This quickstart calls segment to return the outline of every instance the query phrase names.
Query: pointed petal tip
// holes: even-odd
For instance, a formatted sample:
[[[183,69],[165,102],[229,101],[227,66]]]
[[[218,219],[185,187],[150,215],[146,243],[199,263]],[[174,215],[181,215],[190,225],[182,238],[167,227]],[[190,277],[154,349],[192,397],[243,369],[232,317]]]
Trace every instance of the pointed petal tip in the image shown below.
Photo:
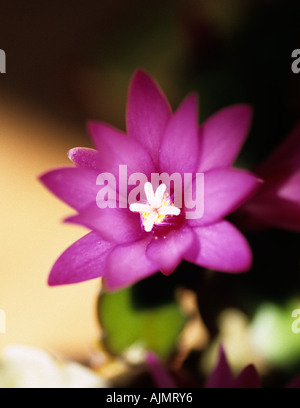
[[[254,108],[251,104],[243,103],[236,103],[223,107],[212,114],[208,119],[216,117],[224,118],[226,120],[235,120],[237,119],[246,121],[246,123],[250,124],[253,116],[254,114]]]
[[[192,117],[194,121],[197,128],[198,130],[198,117],[199,101],[199,97],[197,92],[189,92],[180,104],[176,112],[180,112],[181,110],[181,114],[186,116],[186,118],[190,118]],[[184,119],[183,116],[182,119]]]
[[[167,370],[160,361],[156,354],[153,351],[150,350],[146,351],[145,359],[149,369],[153,377],[155,383],[158,388],[176,388],[176,387],[175,383]]]
[[[199,129],[199,133],[202,147],[201,163],[198,170],[203,172],[216,167],[224,167],[231,166],[236,159],[249,133],[252,121],[253,109],[251,105],[245,104],[235,104],[223,108],[219,110],[206,119]]]
[[[227,357],[225,347],[223,343],[222,342],[219,346],[218,352],[217,363],[218,364],[227,364],[225,365],[229,366]]]
[[[49,184],[52,184],[52,180],[56,173],[60,170],[64,170],[63,166],[59,168],[56,168],[46,171],[41,174],[37,176],[37,180],[41,182],[44,186],[50,190]]]
[[[67,153],[67,157],[74,163],[76,164],[75,161],[76,161],[76,157],[82,148],[83,149],[88,150],[88,148],[75,147],[70,149],[69,149]]]
[[[86,129],[88,134],[89,134],[93,144],[96,148],[98,145],[98,135],[100,131],[100,128],[103,123],[99,121],[92,119],[91,119],[86,122]],[[108,124],[107,126],[109,126]]]
[[[247,118],[249,119],[249,122],[252,118],[254,113],[254,108],[251,104],[245,103],[235,103],[237,104],[230,105],[220,110],[221,111],[223,111],[233,113],[238,117],[238,116],[242,116],[244,119]]]
[[[186,104],[198,109],[199,101],[199,96],[197,92],[193,91],[189,93],[188,93],[184,99],[182,103],[182,105]]]
[[[97,122],[98,121],[94,120],[91,119],[87,121],[85,126],[87,131],[89,135],[92,135],[93,133],[93,129]]]
[[[156,80],[149,72],[142,68],[137,68],[134,72],[131,78],[129,86],[128,99],[134,93],[142,91],[143,92],[147,91],[152,94],[157,94],[155,98],[159,97],[162,100],[156,99],[157,102],[161,104],[161,108],[166,111],[165,115],[169,116],[173,113],[170,105],[164,93]],[[127,114],[128,112],[128,102],[127,104]]]
[[[78,224],[78,218],[79,214],[75,214],[75,215],[68,216],[62,219],[62,222],[68,224]]]
[[[221,343],[219,350],[216,363],[208,378],[204,388],[232,388],[233,383],[234,381],[234,377],[226,355],[225,348]]]
[[[89,119],[86,123],[86,128],[87,132],[91,135],[93,135],[93,131],[102,126],[112,127],[111,125],[105,122],[99,120],[93,119]]]
[[[80,154],[80,149],[82,148],[78,147],[75,147],[68,150],[67,155],[68,159],[72,161],[72,163],[74,163],[76,165],[78,154]]]
[[[38,179],[43,181],[43,182],[47,181],[47,179],[52,177],[60,172],[62,172],[74,169],[74,167],[66,165],[66,166],[55,167],[55,168],[48,170],[44,172],[38,176]]]
[[[44,172],[37,176],[37,180],[38,180],[43,184],[46,186],[47,186],[47,182],[49,178],[57,169],[55,168],[56,169],[52,169]]]
[[[51,287],[59,286],[61,284],[56,283],[56,282],[51,276],[50,274],[47,281],[48,286]]]
[[[237,104],[232,106],[232,109],[236,110],[235,111],[236,117],[244,124],[246,132],[248,133],[251,127],[252,121],[254,114],[254,109],[252,105],[244,103],[240,103],[242,104]],[[247,133],[246,136],[247,138]]]
[[[129,85],[126,109],[126,127],[128,135],[132,137],[141,145],[145,148],[151,157],[155,166],[158,162],[158,152],[162,137],[167,124],[172,115],[172,111],[169,103],[164,93],[155,80],[147,73],[140,69],[135,72],[132,78]]]
[[[65,284],[60,278],[59,280],[59,274],[58,276],[54,268],[55,266],[55,264],[54,264],[50,271],[47,281],[48,286],[51,287],[61,286]]]
[[[73,285],[77,283],[81,283],[81,281],[70,281],[61,279],[61,278],[58,274],[54,273],[51,271],[48,278],[47,283],[49,287],[53,287],[69,285]]]
[[[134,72],[131,78],[130,84],[129,86],[129,90],[131,90],[137,87],[143,89],[146,85],[148,90],[152,89],[153,90],[155,89],[164,99],[164,103],[166,103],[167,107],[171,110],[170,106],[167,99],[164,94],[164,93],[156,80],[149,72],[142,68],[137,68]]]
[[[144,68],[140,67],[134,71],[134,72],[132,76],[131,81],[133,81],[141,79],[150,79],[152,82],[152,78],[150,74]]]
[[[175,270],[178,266],[180,262],[179,261],[178,265],[177,265],[174,267],[167,269],[169,268],[161,268],[160,271],[164,276],[170,276]]]
[[[72,159],[72,158],[76,153],[78,149],[79,148],[75,147],[70,149],[67,151],[67,156],[71,161]]]
[[[37,175],[36,179],[41,183],[44,185],[44,183],[45,175],[49,172],[46,172],[42,173],[38,175]]]
[[[199,152],[200,154],[199,135],[198,106],[198,97],[196,93],[191,93],[185,98],[176,110],[168,122],[159,148],[159,164],[164,171],[170,174],[175,173],[194,173],[199,165]],[[186,159],[188,156],[189,160]]]
[[[129,83],[129,92],[130,94],[133,89],[142,87],[143,88],[147,83],[149,87],[154,85],[157,89],[159,87],[158,86],[151,75],[147,71],[142,68],[137,68],[134,72]]]

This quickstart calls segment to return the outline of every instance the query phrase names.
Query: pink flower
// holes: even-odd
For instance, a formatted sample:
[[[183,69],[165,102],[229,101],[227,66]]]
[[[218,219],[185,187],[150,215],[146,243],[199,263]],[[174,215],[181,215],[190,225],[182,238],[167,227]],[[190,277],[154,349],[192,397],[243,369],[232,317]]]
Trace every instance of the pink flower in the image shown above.
[[[258,373],[254,365],[251,364],[242,369],[240,373],[236,376],[234,374],[228,362],[224,348],[221,346],[219,350],[219,357],[216,365],[210,374],[204,385],[204,388],[261,388],[261,381]],[[178,385],[171,375],[153,352],[149,351],[146,355],[146,363],[153,379],[154,383],[157,388],[178,388]],[[286,388],[300,388],[300,376],[297,376],[284,387]]]
[[[257,371],[254,365],[251,364],[247,366],[235,377],[230,366],[228,362],[224,348],[221,345],[219,352],[219,359],[217,364],[210,375],[205,385],[205,388],[261,388],[261,382]],[[288,383],[284,388],[300,388],[300,376],[297,376]]]
[[[259,376],[255,367],[251,364],[246,367],[235,377],[233,373],[229,364],[223,347],[220,347],[219,355],[219,359],[217,364],[210,375],[205,385],[205,388],[261,388]]]
[[[204,388],[260,388],[260,380],[257,371],[253,365],[249,365],[242,370],[238,376],[235,377],[228,363],[224,349],[220,346],[219,357],[217,364],[211,373],[204,386]],[[178,386],[156,355],[152,352],[148,352],[146,356],[146,362],[156,387],[159,388],[177,388]]]
[[[160,361],[156,354],[151,351],[148,351],[145,357],[146,363],[153,379],[154,383],[157,388],[176,388],[177,386],[175,382],[172,377]]]
[[[255,196],[254,196],[237,211],[237,215],[240,225],[254,229],[258,229],[266,227],[279,227],[296,231],[300,231],[300,122],[282,144],[261,164],[255,169],[255,173],[261,177],[264,182]]]
[[[198,127],[198,107],[196,94],[190,94],[173,114],[167,101],[157,86],[147,74],[140,70],[135,73],[130,86],[127,107],[127,134],[101,122],[90,122],[88,127],[96,149],[74,148],[68,153],[75,166],[53,170],[43,175],[40,180],[57,196],[76,210],[77,214],[66,221],[85,225],[92,231],[69,247],[54,264],[49,277],[49,285],[69,284],[101,277],[108,290],[114,290],[134,283],[159,271],[167,275],[173,271],[183,259],[204,267],[226,272],[242,272],[250,269],[252,254],[246,239],[235,227],[223,218],[235,210],[253,194],[259,183],[256,177],[249,172],[230,168],[248,133],[251,119],[251,109],[244,105],[236,105],[221,110]],[[120,200],[116,208],[99,208],[96,199],[99,189],[97,182],[99,174],[110,174],[117,179],[119,175],[120,165],[127,165],[128,176],[137,173],[145,175],[150,180],[152,173],[177,173],[183,177],[187,174],[194,174],[193,181],[187,187],[187,197],[179,213],[171,195],[167,194],[164,187],[157,188],[150,183],[144,185],[146,196],[145,207],[133,206],[121,209]],[[193,207],[192,193],[197,187],[196,173],[204,173],[204,215],[200,218],[188,220],[187,209]],[[133,190],[129,185],[128,192]]]

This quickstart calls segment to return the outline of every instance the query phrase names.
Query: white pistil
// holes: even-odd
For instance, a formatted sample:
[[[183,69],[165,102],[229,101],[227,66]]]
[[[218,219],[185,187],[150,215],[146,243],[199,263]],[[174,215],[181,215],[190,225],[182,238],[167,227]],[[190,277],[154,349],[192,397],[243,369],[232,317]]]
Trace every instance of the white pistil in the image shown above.
[[[139,212],[143,219],[143,225],[146,232],[150,232],[153,228],[155,224],[161,224],[167,216],[178,216],[180,213],[180,209],[176,207],[172,204],[170,206],[170,200],[165,193],[166,189],[166,185],[161,183],[154,194],[152,183],[146,181],[144,188],[148,204],[144,204],[136,203],[131,204],[129,208],[132,212]]]

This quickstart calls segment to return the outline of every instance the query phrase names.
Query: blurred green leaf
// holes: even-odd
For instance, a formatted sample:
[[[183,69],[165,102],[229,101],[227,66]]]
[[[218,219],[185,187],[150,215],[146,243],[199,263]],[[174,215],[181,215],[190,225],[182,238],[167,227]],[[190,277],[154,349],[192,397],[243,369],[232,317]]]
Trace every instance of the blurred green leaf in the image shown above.
[[[257,349],[269,362],[278,367],[283,368],[287,368],[300,364],[300,333],[295,333],[293,329],[293,323],[297,318],[292,316],[292,311],[299,309],[300,305],[299,299],[295,299],[288,302],[288,304],[281,306],[274,303],[265,303],[261,305],[257,312],[251,325],[251,336]]]
[[[104,335],[104,340],[109,351],[115,354],[121,354],[133,345],[137,344],[145,349],[150,349],[156,353],[161,357],[166,358],[174,351],[180,333],[184,325],[185,318],[179,306],[176,301],[168,296],[160,302],[157,298],[157,294],[150,285],[148,290],[146,304],[142,293],[143,289],[139,284],[113,293],[108,293],[104,292],[100,294],[98,304],[98,316]],[[152,296],[149,296],[149,291]]]

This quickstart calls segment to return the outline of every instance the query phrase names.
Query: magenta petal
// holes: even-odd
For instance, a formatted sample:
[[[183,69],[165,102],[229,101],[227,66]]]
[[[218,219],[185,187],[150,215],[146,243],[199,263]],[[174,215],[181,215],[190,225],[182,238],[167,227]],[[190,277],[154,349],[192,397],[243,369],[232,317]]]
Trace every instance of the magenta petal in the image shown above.
[[[70,150],[69,149],[68,155],[69,159],[78,167],[88,168],[96,170],[99,170],[100,158],[99,154],[96,150],[89,148],[84,148],[78,147]]]
[[[243,228],[252,229],[262,229],[270,227],[276,227],[288,229],[294,231],[300,231],[300,205],[299,203],[279,198],[274,195],[274,197],[263,194],[259,195],[245,204],[236,214],[236,220]]]
[[[106,272],[106,260],[108,255],[114,246],[114,244],[105,241],[97,234],[92,232],[77,241],[68,248],[58,259],[51,270],[48,282],[51,286],[77,283],[88,280],[104,276]]]
[[[252,255],[251,250],[247,241],[245,238],[233,225],[226,221],[221,221],[221,222],[204,227],[198,227],[193,229],[197,237],[200,250],[195,254],[188,254],[185,258],[186,260],[204,267],[214,270],[233,273],[246,271],[251,267],[252,259]]]
[[[146,355],[146,361],[153,378],[156,386],[158,388],[176,388],[175,384],[173,380],[169,374],[163,366],[156,355],[152,352],[148,351]]]
[[[98,172],[91,169],[87,169],[70,167],[66,167],[50,171],[40,177],[41,182],[54,194],[70,206],[79,211],[85,208],[96,200],[97,193],[99,188],[96,183]]]
[[[208,171],[204,175],[204,210],[203,217],[198,219],[192,219],[188,221],[191,226],[200,226],[209,224],[220,220],[232,212],[247,200],[249,199],[261,184],[257,177],[248,172],[240,170],[225,168],[220,168]],[[195,192],[195,190],[194,182],[191,186]],[[186,196],[190,197],[191,193]]]
[[[252,117],[252,111],[251,106],[240,104],[228,107],[221,110],[207,119],[199,129],[200,141],[200,148],[201,154],[198,172],[203,172],[215,167],[226,166],[231,166],[239,152],[245,140],[249,130]]]
[[[300,207],[300,159],[299,161],[299,168],[292,173],[278,189],[278,196],[279,198],[288,200],[296,202]]]
[[[118,147],[114,145],[122,141],[126,144],[128,140],[128,136],[120,130],[104,122],[92,120],[87,123],[87,129],[92,139],[94,145],[99,152],[107,152],[113,149],[117,154],[121,154],[121,152],[118,152]]]
[[[223,347],[220,347],[219,356],[219,360],[215,368],[212,372],[206,384],[205,388],[261,388],[260,380],[257,371],[253,365],[250,365],[244,368],[239,375],[235,379],[231,369],[228,363],[226,355]]]
[[[160,145],[159,162],[161,170],[170,174],[177,172],[184,173],[194,173],[197,167],[199,159],[198,117],[198,109],[197,96],[193,94],[186,98],[171,118],[167,126]]]
[[[261,384],[259,376],[257,371],[254,365],[249,365],[243,369],[237,377],[234,382],[234,388],[250,388],[252,389],[257,388],[261,388]]]
[[[159,271],[159,266],[148,258],[146,255],[146,249],[149,243],[153,238],[151,234],[147,234],[149,236],[144,239],[130,244],[117,246],[110,254],[108,258],[108,272],[104,279],[104,284],[108,290],[117,290],[130,285]]]
[[[164,95],[149,75],[139,69],[135,74],[131,83],[128,97],[127,112],[127,128],[128,134],[134,138],[148,150],[156,166],[158,162],[158,158],[157,156],[161,140],[168,121],[171,116],[171,109]]]
[[[165,237],[159,236],[151,242],[147,248],[146,253],[147,257],[157,264],[158,264],[161,272],[167,275],[173,272],[178,265],[184,257],[186,253],[191,251],[194,253],[195,248],[194,241],[195,238],[193,232],[190,228],[181,228],[181,229],[172,231],[168,233]]]
[[[219,355],[219,359],[217,364],[206,383],[205,388],[232,388],[234,381],[234,377],[230,367],[227,360],[223,347],[220,347]]]
[[[90,121],[88,124],[88,129],[91,135],[95,145],[99,153],[102,171],[106,171],[118,175],[119,169],[119,165],[126,165],[128,168],[128,173],[141,172],[146,175],[154,171],[154,166],[151,158],[143,146],[134,139],[128,136],[124,133],[104,123],[95,121]]]
[[[278,227],[296,231],[300,231],[300,145],[299,141],[300,133],[300,121],[295,129],[284,141],[261,165],[257,167],[256,172],[263,178],[264,183],[259,192],[236,213],[236,221],[245,228],[258,229],[269,227]]]
[[[106,240],[118,243],[129,243],[141,239],[145,234],[140,225],[140,217],[126,208],[109,208],[109,207],[101,209],[95,204],[79,214],[68,218],[64,221],[82,225],[97,232]]]

